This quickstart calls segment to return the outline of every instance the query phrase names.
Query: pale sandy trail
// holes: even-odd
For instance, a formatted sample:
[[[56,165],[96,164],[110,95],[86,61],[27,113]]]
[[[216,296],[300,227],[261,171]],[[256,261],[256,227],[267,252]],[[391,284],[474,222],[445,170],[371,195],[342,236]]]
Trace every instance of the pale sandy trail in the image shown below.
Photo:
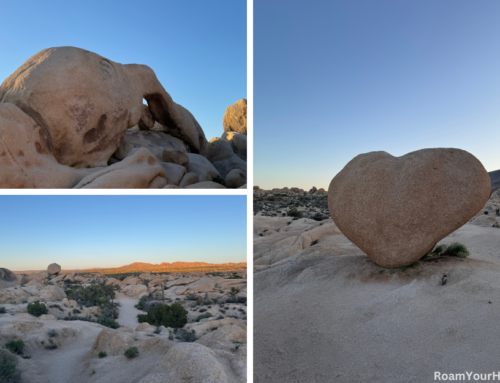
[[[143,314],[145,313],[135,308],[135,306],[139,301],[139,299],[126,296],[122,293],[116,293],[115,301],[120,303],[119,312],[119,316],[117,320],[118,323],[123,326],[127,326],[135,330],[139,323],[137,319],[137,314]]]
[[[101,330],[100,326],[93,328],[89,326],[82,335],[77,338],[70,340],[66,340],[62,346],[55,350],[43,350],[38,352],[36,358],[39,362],[42,369],[44,378],[43,382],[48,383],[56,383],[79,382],[86,381],[86,379],[82,378],[85,373],[85,362],[88,358],[93,344]]]

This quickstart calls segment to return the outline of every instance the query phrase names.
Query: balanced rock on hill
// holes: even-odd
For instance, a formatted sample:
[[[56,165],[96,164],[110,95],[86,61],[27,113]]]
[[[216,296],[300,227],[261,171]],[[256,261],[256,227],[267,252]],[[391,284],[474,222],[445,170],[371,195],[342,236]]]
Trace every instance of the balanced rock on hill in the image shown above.
[[[61,270],[61,266],[56,263],[51,263],[47,268],[47,272],[48,270],[49,275],[54,275],[58,274]]]
[[[328,192],[328,203],[331,217],[344,235],[368,255],[375,262],[382,267],[394,268],[412,264],[431,251],[437,242],[469,221],[485,205],[490,193],[490,179],[481,162],[468,152],[459,149],[445,148],[417,150],[400,157],[394,157],[385,152],[372,152],[359,155],[349,162],[332,180]]]

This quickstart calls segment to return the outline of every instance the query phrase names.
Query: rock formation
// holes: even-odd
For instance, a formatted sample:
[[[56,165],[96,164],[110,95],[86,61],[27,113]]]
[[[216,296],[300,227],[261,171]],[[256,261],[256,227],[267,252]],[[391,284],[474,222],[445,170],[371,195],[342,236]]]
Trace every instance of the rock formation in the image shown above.
[[[232,105],[227,108],[223,120],[223,126],[225,132],[238,132],[247,135],[247,99],[241,99]]]
[[[480,162],[471,154],[459,149],[448,149],[440,148],[419,150],[400,157],[394,157],[385,152],[373,152],[359,155],[349,162],[332,180],[328,192],[328,200],[330,213],[335,223],[345,236],[354,243],[379,265],[388,268],[394,268],[414,263],[431,251],[437,242],[469,221],[485,205],[490,193],[490,180],[486,171]]]
[[[227,110],[232,110],[227,119],[237,132],[223,134],[221,140],[230,148],[223,157],[213,158],[214,167],[206,158],[209,145],[199,124],[189,111],[172,100],[149,67],[135,64],[123,65],[86,50],[73,47],[47,48],[29,59],[0,85],[0,188],[163,188],[184,187],[216,178],[220,184],[224,184],[224,178],[231,170],[240,169],[246,173],[246,136],[238,132],[246,129],[246,101],[244,109],[241,100]],[[198,174],[197,182],[191,174],[186,181],[182,182],[187,173]],[[213,169],[207,173],[207,166],[199,157],[209,163]],[[193,163],[189,155],[198,155]],[[149,105],[143,104],[144,98]]]

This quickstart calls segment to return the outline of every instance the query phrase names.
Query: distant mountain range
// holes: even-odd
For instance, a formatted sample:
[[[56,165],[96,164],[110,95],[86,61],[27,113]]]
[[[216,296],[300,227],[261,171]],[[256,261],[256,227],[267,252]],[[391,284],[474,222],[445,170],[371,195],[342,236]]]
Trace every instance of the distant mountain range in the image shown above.
[[[500,170],[496,170],[488,173],[490,177],[491,181],[491,191],[492,193],[497,190],[500,189]]]
[[[135,262],[131,264],[115,268],[101,268],[79,269],[80,273],[120,274],[122,273],[145,272],[151,271],[156,273],[163,272],[193,272],[198,271],[209,272],[232,271],[246,270],[247,264],[246,262],[238,263],[226,263],[216,264],[201,262],[174,262],[172,263],[164,262],[160,264],[154,264],[138,262]],[[44,270],[30,270],[26,271],[15,271],[16,274],[29,274],[39,272]],[[74,270],[61,270],[60,274],[70,274],[74,272]]]

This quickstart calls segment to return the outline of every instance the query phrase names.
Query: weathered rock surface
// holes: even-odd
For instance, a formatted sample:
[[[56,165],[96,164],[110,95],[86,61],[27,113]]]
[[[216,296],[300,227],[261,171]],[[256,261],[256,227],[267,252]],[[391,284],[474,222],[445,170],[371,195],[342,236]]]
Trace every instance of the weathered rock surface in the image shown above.
[[[213,181],[213,178],[220,177],[220,174],[210,161],[206,158],[200,155],[190,153],[188,154],[189,160],[189,164],[186,170],[190,173],[194,173],[199,177],[199,182],[209,181]]]
[[[179,185],[179,184],[183,178],[187,171],[187,169],[183,166],[174,163],[160,162],[161,167],[162,166],[168,177],[168,185]]]
[[[8,269],[4,268],[0,268],[0,289],[4,288],[17,286],[19,284],[18,280],[16,276],[13,272]]]
[[[152,118],[167,128],[167,133],[183,140],[193,152],[204,154],[206,149],[206,139],[199,125],[189,111],[174,102],[158,81],[153,71],[147,66],[134,64],[122,65],[91,52],[73,47],[57,47],[43,50],[29,59],[0,86],[0,102],[14,104],[35,120],[41,130],[41,139],[60,164],[81,168],[103,166],[120,145],[120,139],[128,128],[138,124],[144,112],[142,100],[146,98]]]
[[[223,120],[223,126],[225,132],[239,132],[247,135],[247,99],[241,99],[232,105],[227,108]]]
[[[162,158],[164,162],[177,164],[186,167],[189,165],[189,158],[186,154],[185,152],[179,150],[166,148],[163,151]]]
[[[490,195],[490,178],[481,163],[471,154],[459,149],[438,148],[421,150],[407,154],[401,157],[394,157],[385,152],[373,152],[359,155],[349,162],[332,180],[328,192],[328,203],[331,216],[342,233],[381,267],[394,268],[414,263],[431,251],[437,242],[469,221],[484,205]]]
[[[233,151],[237,154],[245,161],[247,160],[247,137],[245,134],[237,132],[225,132],[221,137],[221,139],[226,141],[230,144],[233,149]]]
[[[146,149],[142,148],[140,149],[133,149],[124,160],[95,172],[82,179],[74,188],[163,188],[168,183],[168,177],[160,162]]]
[[[121,138],[120,145],[114,155],[116,158],[121,160],[125,158],[132,149],[137,148],[147,148],[159,161],[164,161],[163,156],[164,150],[176,150],[182,153],[186,153],[189,152],[189,147],[180,139],[165,133],[152,131],[133,131],[127,130],[123,137]],[[169,163],[173,161],[165,161]]]
[[[207,158],[213,165],[224,179],[231,170],[236,169],[240,169],[246,173],[247,166],[246,161],[242,160],[242,158],[236,154],[234,152],[231,146],[227,141],[223,140],[218,140],[209,144],[207,151]]]
[[[182,179],[179,185],[179,187],[184,188],[188,186],[199,182],[199,179],[196,173],[190,172],[191,173],[186,173],[186,174]]]
[[[225,183],[227,188],[239,188],[247,183],[247,181],[246,172],[240,169],[234,169],[229,172],[226,176]]]

